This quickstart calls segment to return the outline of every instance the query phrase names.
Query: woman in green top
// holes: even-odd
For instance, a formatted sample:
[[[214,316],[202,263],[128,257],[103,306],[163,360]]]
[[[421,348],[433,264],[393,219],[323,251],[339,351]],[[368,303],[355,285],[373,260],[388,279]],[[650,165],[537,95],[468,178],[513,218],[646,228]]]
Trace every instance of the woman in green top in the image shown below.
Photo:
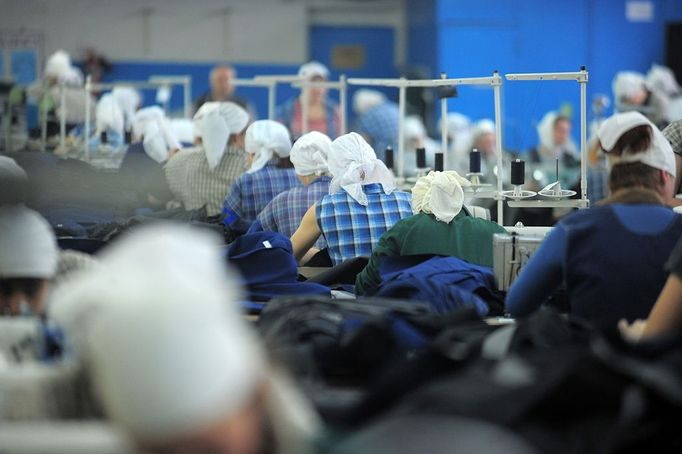
[[[454,171],[431,172],[426,176],[419,179],[412,190],[412,207],[414,215],[398,222],[380,238],[379,242],[373,250],[368,264],[356,279],[355,293],[362,296],[382,283],[379,271],[382,257],[393,256],[427,255],[454,256],[480,266],[492,266],[492,236],[496,233],[506,233],[504,228],[493,222],[471,216],[463,205],[464,196],[462,186],[469,186],[469,182]]]

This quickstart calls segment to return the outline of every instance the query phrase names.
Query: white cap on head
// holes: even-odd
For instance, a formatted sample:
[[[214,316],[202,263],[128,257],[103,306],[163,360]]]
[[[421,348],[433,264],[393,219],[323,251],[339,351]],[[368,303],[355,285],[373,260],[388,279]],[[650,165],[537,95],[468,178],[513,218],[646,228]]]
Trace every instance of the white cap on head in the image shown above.
[[[420,117],[415,115],[410,115],[405,118],[404,125],[404,135],[406,139],[419,139],[427,136],[426,129]]]
[[[460,113],[456,112],[451,112],[447,114],[446,121],[446,125],[448,133],[453,136],[457,136],[458,134],[467,133],[471,130],[471,121],[469,117]]]
[[[207,102],[201,106],[193,117],[194,135],[201,138],[203,146],[210,168],[215,169],[220,162],[225,152],[230,136],[242,132],[249,122],[249,114],[241,107],[235,103],[231,102]]]
[[[285,126],[275,121],[269,120],[258,120],[251,124],[246,132],[245,141],[245,151],[250,154],[254,155],[253,163],[247,172],[252,173],[262,169],[273,157],[277,156],[283,158],[288,157],[291,151],[292,145],[289,132]]]
[[[646,85],[652,89],[658,90],[668,96],[674,96],[680,93],[680,87],[671,69],[663,65],[653,64],[646,76]]]
[[[45,76],[60,79],[67,76],[71,70],[72,66],[71,59],[68,53],[63,50],[58,50],[47,59],[44,72]]]
[[[135,113],[141,103],[141,98],[138,91],[130,87],[120,86],[113,89],[111,93],[114,98],[123,112],[125,120],[125,125],[126,129],[131,127]]]
[[[237,303],[241,296],[239,281],[227,269],[216,237],[208,233],[179,226],[159,225],[141,228],[119,242],[102,255],[102,266],[67,284],[54,304],[58,320],[71,320],[69,335],[76,329],[87,330],[87,341],[80,343],[81,351],[91,369],[95,387],[107,413],[113,421],[130,431],[139,442],[161,442],[190,435],[223,421],[250,401],[257,386],[265,377],[264,356],[257,339],[243,320]]]
[[[134,137],[143,139],[143,147],[146,154],[159,163],[165,162],[168,158],[168,149],[179,149],[181,146],[167,119],[162,109],[157,106],[153,106],[141,109],[135,113],[132,126]]]
[[[291,150],[290,159],[294,166],[296,173],[303,176],[310,175],[320,175],[329,172],[327,161],[331,147],[332,141],[327,135],[317,131],[312,131],[300,137],[294,144]]]
[[[385,193],[391,193],[395,188],[395,178],[382,161],[378,160],[374,151],[361,135],[352,132],[341,136],[334,140],[328,158],[329,170],[333,177],[330,186],[329,193],[334,194],[342,188],[356,201],[366,207],[368,203],[367,197],[362,189],[363,185],[375,183],[381,184]]]
[[[432,171],[429,174],[418,179],[415,185],[412,189],[412,208],[414,214],[422,213],[433,214],[440,222],[450,223],[460,212],[463,206],[464,199],[463,186],[470,186],[471,184],[468,180],[462,177],[455,171],[436,172]]]
[[[652,141],[648,150],[638,153],[630,153],[625,149],[620,157],[607,152],[608,162],[611,166],[619,163],[640,162],[654,168],[665,171],[673,176],[677,175],[674,154],[670,144],[654,124],[639,112],[632,111],[616,114],[604,121],[598,131],[597,135],[603,149],[608,151],[612,150],[621,136],[626,132],[638,126],[647,125],[651,127],[652,133]]]
[[[556,146],[554,142],[554,126],[558,115],[556,111],[550,111],[545,114],[540,122],[537,127],[538,138],[541,145],[550,150],[555,150]]]
[[[96,108],[96,133],[98,136],[101,132],[112,131],[122,136],[124,132],[124,114],[118,103],[114,98],[112,94],[109,93],[102,96],[97,103]]]
[[[381,92],[377,90],[367,89],[358,89],[353,96],[353,109],[356,114],[361,115],[373,108],[386,102],[386,96]]]
[[[612,84],[614,95],[617,101],[623,99],[633,96],[645,89],[645,77],[640,73],[629,71],[623,71],[616,74]]]
[[[43,278],[48,279],[53,277],[56,269],[58,251],[55,236],[49,224],[36,212],[22,205],[6,205],[0,207],[0,278]]]
[[[14,159],[4,156],[0,156],[0,189],[0,205],[9,204],[24,203],[28,184],[28,178],[26,172],[18,165]]]
[[[312,61],[302,65],[299,69],[298,76],[307,80],[309,80],[315,77],[320,77],[324,79],[328,79],[329,75],[329,71],[327,67],[323,64],[317,61]]]
[[[473,129],[473,134],[475,138],[485,133],[495,133],[495,124],[493,120],[487,119],[481,119],[475,123]]]

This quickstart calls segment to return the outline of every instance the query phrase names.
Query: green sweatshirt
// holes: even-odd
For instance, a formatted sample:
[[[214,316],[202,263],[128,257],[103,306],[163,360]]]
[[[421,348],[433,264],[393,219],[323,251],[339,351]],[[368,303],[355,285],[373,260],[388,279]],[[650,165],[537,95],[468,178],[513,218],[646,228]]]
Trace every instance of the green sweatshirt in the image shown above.
[[[477,265],[493,267],[492,235],[496,233],[506,233],[504,228],[493,222],[471,216],[463,209],[449,224],[437,220],[433,215],[421,213],[401,220],[381,236],[378,244],[373,250],[368,265],[356,278],[355,293],[361,295],[378,286],[381,282],[379,271],[381,261],[384,256],[404,256],[433,254],[445,256],[454,256]]]

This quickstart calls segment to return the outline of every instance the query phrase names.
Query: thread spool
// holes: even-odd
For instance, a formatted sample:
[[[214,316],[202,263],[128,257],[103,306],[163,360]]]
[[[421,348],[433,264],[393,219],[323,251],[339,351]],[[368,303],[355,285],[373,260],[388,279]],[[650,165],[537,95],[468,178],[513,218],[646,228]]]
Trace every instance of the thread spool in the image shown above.
[[[525,162],[519,159],[517,159],[511,162],[511,184],[515,186],[522,186],[525,182]]]
[[[132,133],[130,130],[126,130],[124,134],[124,143],[126,144],[130,144],[132,141]]]
[[[387,168],[392,169],[394,168],[394,151],[392,147],[388,146],[385,150],[385,154],[384,161]]]
[[[444,158],[443,153],[435,153],[435,157],[434,168],[435,171],[441,171],[441,173],[444,169]]]
[[[417,148],[416,151],[416,167],[422,169],[426,168],[426,152],[425,148]]]
[[[102,131],[100,134],[100,140],[101,144],[107,144],[108,142],[108,136],[106,131]]]
[[[477,174],[481,173],[481,154],[477,149],[473,149],[470,153],[469,158],[469,173],[473,174]]]

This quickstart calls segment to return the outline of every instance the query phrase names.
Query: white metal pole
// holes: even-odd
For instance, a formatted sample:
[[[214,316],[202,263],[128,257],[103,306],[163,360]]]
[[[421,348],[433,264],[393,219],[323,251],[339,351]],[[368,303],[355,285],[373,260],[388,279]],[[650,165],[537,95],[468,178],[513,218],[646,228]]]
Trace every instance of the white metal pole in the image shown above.
[[[402,85],[399,88],[399,127],[397,168],[398,172],[398,177],[401,178],[404,176],[404,160],[405,152],[404,129],[406,106],[406,87]],[[404,76],[400,81],[405,81]]]
[[[345,74],[340,76],[339,99],[339,105],[341,117],[340,121],[339,134],[337,135],[344,135],[347,131],[347,89],[346,78]]]
[[[85,89],[85,113],[84,136],[84,153],[86,162],[90,161],[89,143],[90,135],[90,100],[91,86],[92,82],[91,80],[91,76],[87,76],[86,80]]]
[[[64,84],[60,84],[60,113],[61,111],[60,120],[60,147],[62,151],[65,146],[66,126],[66,117],[67,111],[66,113],[65,91]]]
[[[185,78],[184,85],[184,114],[185,118],[192,118],[192,111],[191,78]]]
[[[42,117],[40,118],[41,128],[41,136],[42,150],[46,152],[47,130],[47,122],[48,112],[44,110]],[[46,96],[51,96],[49,93],[49,88],[46,88],[45,92],[48,93]]]
[[[268,88],[268,119],[275,120],[276,100],[276,81],[270,81]]]
[[[309,125],[308,121],[309,109],[309,98],[310,100],[309,91],[309,87],[305,85],[302,89],[301,96],[302,128],[301,135],[306,134],[308,131]]]
[[[501,197],[501,193],[503,189],[503,176],[502,141],[502,126],[501,103],[501,80],[498,71],[494,71],[493,76],[496,80],[493,82],[494,96],[495,122],[496,148],[497,160],[497,223],[502,227],[504,223],[503,214],[503,201]]]
[[[443,155],[443,170],[450,169],[452,166],[450,162],[450,157],[448,151],[447,119],[447,98],[444,96],[441,100],[441,151]],[[447,74],[443,72],[441,75],[441,79],[447,79]]]
[[[583,200],[587,200],[587,162],[588,158],[587,141],[586,137],[587,133],[586,104],[587,103],[586,98],[587,74],[586,68],[583,66],[580,71],[583,76],[579,79],[580,89],[580,101],[581,105],[580,107],[581,135],[580,139],[581,141],[581,197]]]

